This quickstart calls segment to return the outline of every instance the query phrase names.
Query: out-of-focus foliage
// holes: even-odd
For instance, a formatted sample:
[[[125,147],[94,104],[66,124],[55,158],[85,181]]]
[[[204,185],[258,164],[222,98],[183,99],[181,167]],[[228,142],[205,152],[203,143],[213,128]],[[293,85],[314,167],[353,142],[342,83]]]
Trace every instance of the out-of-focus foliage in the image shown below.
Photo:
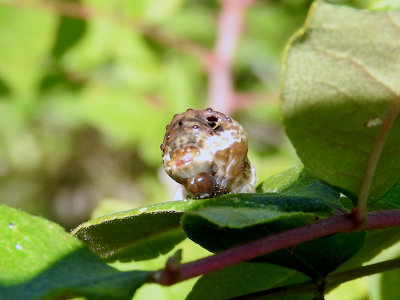
[[[192,108],[204,108],[207,104],[207,70],[197,58],[182,51],[181,46],[173,40],[164,43],[157,40],[158,30],[192,41],[202,47],[212,49],[216,34],[216,20],[220,7],[219,1],[88,1],[63,2],[17,1],[12,5],[0,2],[0,202],[51,218],[70,228],[87,219],[95,206],[104,198],[124,199],[124,207],[135,207],[150,202],[161,202],[169,198],[159,179],[161,161],[159,147],[163,137],[165,125],[171,120],[173,114]],[[234,114],[244,124],[250,135],[250,155],[257,166],[260,179],[289,167],[294,162],[294,154],[281,129],[277,101],[280,61],[283,48],[288,38],[304,21],[310,1],[260,1],[251,5],[246,14],[242,37],[237,52],[233,72],[236,89],[255,101]],[[84,18],[75,18],[69,15],[83,12],[75,5],[83,5],[88,11]]]

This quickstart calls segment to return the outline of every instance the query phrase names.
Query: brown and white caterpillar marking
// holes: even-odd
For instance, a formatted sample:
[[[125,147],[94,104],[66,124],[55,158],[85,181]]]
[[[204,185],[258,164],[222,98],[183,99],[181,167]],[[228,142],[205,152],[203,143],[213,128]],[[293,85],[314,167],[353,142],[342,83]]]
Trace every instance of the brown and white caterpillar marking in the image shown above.
[[[228,193],[250,193],[255,191],[256,178],[254,166],[250,162],[247,157],[248,148],[247,135],[242,126],[230,117],[220,112],[208,108],[204,110],[197,110],[189,109],[185,112],[174,116],[171,122],[166,128],[166,133],[161,148],[164,169],[171,178],[184,186],[188,198],[209,198]]]

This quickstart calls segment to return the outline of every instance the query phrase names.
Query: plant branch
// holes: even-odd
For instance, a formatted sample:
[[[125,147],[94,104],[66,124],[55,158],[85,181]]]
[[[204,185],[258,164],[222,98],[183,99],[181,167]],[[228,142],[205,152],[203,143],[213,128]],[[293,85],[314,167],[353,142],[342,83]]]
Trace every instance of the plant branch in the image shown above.
[[[326,289],[332,288],[342,283],[363,277],[395,269],[400,267],[400,258],[395,259],[356,268],[327,276],[323,284]],[[258,292],[251,293],[230,299],[231,300],[247,300],[276,298],[292,294],[311,292],[318,292],[318,290],[320,283],[311,280],[303,283],[289,285]]]
[[[328,287],[333,287],[339,284],[366,276],[368,276],[398,268],[400,268],[400,257],[395,259],[389,260],[377,263],[356,268],[338,273],[333,274],[327,277],[326,283]]]
[[[354,212],[356,219],[359,223],[361,227],[365,222],[367,214],[367,203],[372,182],[374,174],[376,170],[377,165],[380,159],[382,152],[384,146],[391,128],[398,114],[400,107],[400,96],[395,101],[390,108],[389,112],[387,117],[382,124],[381,129],[373,147],[372,152],[368,160],[360,190],[357,206]]]
[[[319,287],[318,283],[314,281],[307,281],[307,282],[296,284],[279,287],[247,294],[232,298],[228,300],[243,300],[266,299],[277,299],[277,297],[282,297],[287,295],[305,293],[310,292],[314,292],[316,293]]]
[[[242,29],[244,13],[247,7],[252,1],[250,0],[223,0],[222,6],[218,20],[217,39],[215,43],[214,50],[208,57],[209,80],[208,101],[208,105],[214,109],[225,113],[230,114],[234,106],[233,102],[235,93],[233,88],[231,68],[235,52]]]
[[[163,269],[155,272],[149,281],[165,285],[171,285],[181,281],[222,269],[240,262],[246,261],[271,252],[307,241],[340,232],[351,232],[361,230],[354,218],[352,213],[333,216],[326,219],[279,233],[222,251],[214,255],[188,263],[182,264],[178,274],[171,275]],[[373,212],[368,214],[364,229],[376,229],[392,227],[400,225],[400,210],[383,211]]]
[[[38,10],[54,12],[61,15],[84,20],[104,20],[114,24],[130,27],[138,31],[142,34],[162,44],[166,45],[193,56],[204,62],[205,64],[209,55],[209,50],[189,40],[175,36],[165,31],[158,27],[142,23],[126,15],[107,12],[102,11],[93,7],[74,2],[58,1],[34,1],[34,2],[25,0],[5,1],[0,0],[0,4],[8,5],[23,8],[38,9]]]

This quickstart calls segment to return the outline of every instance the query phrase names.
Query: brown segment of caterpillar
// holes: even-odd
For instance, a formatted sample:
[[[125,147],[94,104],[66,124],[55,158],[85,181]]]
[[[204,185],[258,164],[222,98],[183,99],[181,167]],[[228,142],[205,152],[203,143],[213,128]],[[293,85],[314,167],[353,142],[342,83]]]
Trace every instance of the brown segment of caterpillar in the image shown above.
[[[161,148],[164,168],[169,176],[184,187],[187,198],[209,198],[230,193],[250,193],[255,191],[256,178],[254,167],[247,158],[248,147],[247,134],[241,125],[230,117],[220,112],[208,108],[204,110],[197,110],[189,109],[185,112],[174,116],[171,122],[166,128],[166,133]]]

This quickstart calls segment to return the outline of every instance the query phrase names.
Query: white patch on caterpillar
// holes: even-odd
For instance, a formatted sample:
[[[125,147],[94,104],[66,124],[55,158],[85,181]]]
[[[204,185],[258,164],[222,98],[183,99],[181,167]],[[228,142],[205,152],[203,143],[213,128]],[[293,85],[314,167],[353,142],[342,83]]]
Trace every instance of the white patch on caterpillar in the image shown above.
[[[365,124],[366,127],[369,128],[378,126],[382,124],[383,122],[383,120],[381,118],[377,117],[375,118],[369,119]]]
[[[210,149],[210,151],[214,154],[220,150],[224,150],[228,148],[236,142],[240,142],[242,139],[242,137],[238,136],[235,130],[231,129],[232,130],[228,130],[220,132],[219,133],[209,137],[206,140],[206,148]]]

